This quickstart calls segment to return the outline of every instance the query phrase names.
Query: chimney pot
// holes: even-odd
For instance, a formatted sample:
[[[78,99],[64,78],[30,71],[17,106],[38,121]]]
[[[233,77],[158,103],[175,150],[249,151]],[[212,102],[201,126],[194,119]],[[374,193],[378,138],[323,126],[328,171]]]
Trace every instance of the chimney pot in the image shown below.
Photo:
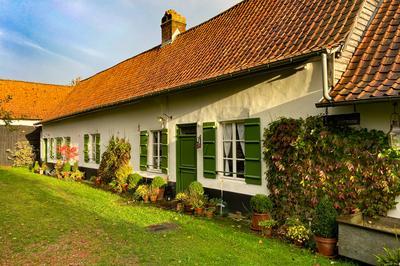
[[[167,10],[162,18],[161,22],[162,40],[162,45],[165,45],[173,42],[177,35],[186,31],[186,18],[174,10],[170,9],[171,10]]]

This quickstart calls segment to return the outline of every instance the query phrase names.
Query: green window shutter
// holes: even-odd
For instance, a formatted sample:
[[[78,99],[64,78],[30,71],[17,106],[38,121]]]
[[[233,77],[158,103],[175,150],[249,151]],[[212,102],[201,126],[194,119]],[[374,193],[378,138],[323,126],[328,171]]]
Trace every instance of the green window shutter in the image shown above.
[[[61,154],[60,149],[62,145],[63,138],[62,137],[58,137],[57,139],[56,137],[56,159],[62,159],[62,158]]]
[[[84,162],[87,163],[89,162],[89,136],[90,135],[86,134],[84,136]]]
[[[163,129],[161,133],[161,162],[160,164],[162,173],[167,174],[168,174],[168,131],[167,129]]]
[[[203,123],[203,174],[205,178],[211,178],[215,179],[216,177],[216,127],[214,122],[205,122],[207,123]]]
[[[52,137],[50,140],[50,158],[53,159],[54,159],[54,140]]]
[[[98,165],[100,162],[100,158],[101,160],[100,155],[101,154],[100,147],[100,134],[96,134],[96,149],[95,160]]]
[[[261,185],[261,144],[260,121],[259,117],[245,120],[245,179],[247,184]]]
[[[44,148],[43,146],[44,150],[44,162],[46,162],[47,164],[48,158],[47,152],[48,150],[48,139],[46,138],[42,140],[45,142],[43,144]]]
[[[148,143],[148,132],[146,131],[141,131],[140,134],[140,170],[145,171],[147,170],[148,164],[147,160],[148,158],[148,151],[147,153],[148,147],[147,149]]]

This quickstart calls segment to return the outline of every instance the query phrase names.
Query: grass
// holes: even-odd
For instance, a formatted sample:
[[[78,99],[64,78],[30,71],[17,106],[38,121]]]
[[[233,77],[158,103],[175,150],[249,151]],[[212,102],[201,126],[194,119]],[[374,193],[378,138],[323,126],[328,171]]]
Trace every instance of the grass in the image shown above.
[[[197,218],[159,209],[142,204],[130,205],[121,197],[80,183],[68,182],[30,173],[23,169],[10,169],[0,168],[0,265],[46,264],[55,265],[83,264],[114,265],[174,265],[178,264],[193,265],[331,265],[331,261],[309,252],[276,240],[264,239],[245,230],[241,230],[232,224]],[[162,233],[153,233],[146,230],[146,226],[163,222],[170,222],[178,224],[178,229]],[[348,263],[339,261],[334,265],[348,265]]]

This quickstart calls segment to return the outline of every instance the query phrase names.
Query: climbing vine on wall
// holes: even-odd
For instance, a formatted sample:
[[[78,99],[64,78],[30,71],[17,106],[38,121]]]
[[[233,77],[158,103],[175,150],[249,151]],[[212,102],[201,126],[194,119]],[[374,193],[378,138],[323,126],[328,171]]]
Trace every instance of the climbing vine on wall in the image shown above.
[[[275,206],[273,215],[278,219],[283,220],[291,216],[297,216],[308,219],[313,217],[315,207],[324,195],[329,195],[339,213],[348,214],[360,211],[366,216],[386,215],[388,210],[394,207],[396,203],[395,199],[400,193],[400,184],[399,180],[400,168],[400,153],[389,148],[386,134],[380,131],[343,127],[329,128],[324,126],[322,117],[317,116],[304,119],[291,119],[283,118],[270,124],[264,133],[264,157],[267,164],[267,183]]]

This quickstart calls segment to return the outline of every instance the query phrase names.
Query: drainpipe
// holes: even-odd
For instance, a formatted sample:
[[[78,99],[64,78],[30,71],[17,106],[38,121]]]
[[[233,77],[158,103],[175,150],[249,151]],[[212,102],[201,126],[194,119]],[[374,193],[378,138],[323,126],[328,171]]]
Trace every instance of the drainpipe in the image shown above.
[[[321,56],[322,64],[322,68],[323,94],[323,98],[328,101],[331,101],[332,99],[330,95],[329,96],[329,91],[328,74],[328,62],[327,53],[322,53]]]

